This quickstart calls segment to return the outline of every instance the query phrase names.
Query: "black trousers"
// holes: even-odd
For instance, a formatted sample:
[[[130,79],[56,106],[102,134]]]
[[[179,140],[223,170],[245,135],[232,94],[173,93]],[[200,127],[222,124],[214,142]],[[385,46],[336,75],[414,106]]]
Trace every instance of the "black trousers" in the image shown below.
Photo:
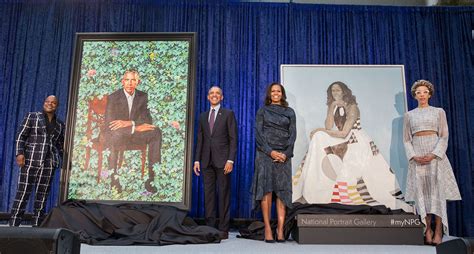
[[[127,130],[121,130],[111,131],[107,137],[107,141],[111,149],[111,152],[109,158],[109,169],[117,169],[118,156],[118,152],[126,146],[130,144],[135,145],[148,144],[148,167],[152,168],[154,164],[161,161],[161,147],[162,135],[160,130],[157,128],[154,130],[142,132],[136,132],[132,134]]]
[[[34,165],[28,160],[25,161],[25,165],[20,170],[17,190],[14,202],[11,210],[9,222],[10,226],[18,226],[21,224],[22,218],[25,212],[25,208],[31,194],[33,187],[36,186],[34,204],[34,211],[32,223],[33,226],[38,226],[41,222],[45,214],[45,209],[46,199],[48,195],[54,170],[53,164],[51,159],[47,159],[43,161],[43,165],[39,166]]]
[[[202,170],[204,186],[205,210],[206,224],[209,226],[216,227],[216,189],[218,196],[218,204],[219,224],[217,228],[222,231],[229,231],[230,225],[230,195],[231,179],[230,174],[224,175],[224,168],[217,168],[210,164],[208,167]]]

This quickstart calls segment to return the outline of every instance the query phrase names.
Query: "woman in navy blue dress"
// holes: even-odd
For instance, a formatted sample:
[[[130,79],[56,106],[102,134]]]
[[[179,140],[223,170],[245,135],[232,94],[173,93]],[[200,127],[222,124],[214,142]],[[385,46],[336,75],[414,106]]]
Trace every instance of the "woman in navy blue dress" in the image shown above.
[[[278,243],[285,241],[283,230],[283,225],[285,220],[286,208],[291,206],[292,200],[292,191],[291,174],[292,176],[291,162],[296,134],[296,118],[294,110],[288,106],[286,99],[286,94],[283,85],[276,83],[272,83],[267,89],[265,101],[265,105],[258,110],[256,118],[256,139],[257,147],[255,165],[255,171],[253,179],[252,189],[254,201],[253,208],[257,210],[259,205],[261,206],[263,218],[265,226],[265,242],[275,242],[272,230],[270,225],[271,209],[273,196],[276,196],[277,220],[278,222],[276,234]]]

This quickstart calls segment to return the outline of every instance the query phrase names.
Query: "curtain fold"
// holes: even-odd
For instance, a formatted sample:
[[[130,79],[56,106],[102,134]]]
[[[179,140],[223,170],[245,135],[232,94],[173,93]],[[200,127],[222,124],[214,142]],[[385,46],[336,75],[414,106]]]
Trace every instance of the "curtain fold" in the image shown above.
[[[20,121],[27,112],[39,110],[45,97],[50,94],[56,94],[61,102],[57,113],[63,120],[66,116],[75,32],[198,32],[198,51],[196,81],[196,117],[209,106],[206,97],[208,88],[214,84],[220,85],[224,92],[223,106],[234,110],[238,121],[239,133],[238,154],[232,178],[231,217],[236,218],[254,218],[259,215],[251,211],[250,188],[254,165],[255,145],[254,129],[255,113],[262,104],[266,86],[273,81],[280,81],[280,64],[404,64],[407,92],[415,80],[423,78],[434,82],[436,91],[431,103],[446,110],[451,135],[447,154],[451,161],[464,200],[448,204],[451,233],[460,236],[474,236],[473,204],[474,142],[474,107],[470,105],[474,98],[473,76],[474,42],[471,34],[474,27],[474,7],[392,7],[286,4],[190,1],[76,0],[58,1],[49,0],[0,1],[0,81],[2,105],[0,115],[0,212],[8,212],[12,204],[17,185],[18,169],[14,163],[14,136]],[[192,217],[204,217],[202,178],[192,177]],[[59,182],[57,171],[48,205],[48,210],[57,202]],[[411,110],[417,104],[408,93],[408,106]],[[374,86],[374,97],[378,90]]]

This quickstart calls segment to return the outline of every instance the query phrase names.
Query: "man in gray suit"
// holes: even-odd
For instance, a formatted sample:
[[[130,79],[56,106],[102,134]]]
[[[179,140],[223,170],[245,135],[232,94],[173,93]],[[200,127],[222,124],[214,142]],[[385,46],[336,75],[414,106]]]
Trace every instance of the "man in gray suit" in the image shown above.
[[[232,172],[236,154],[237,146],[237,127],[234,112],[228,109],[222,108],[220,103],[224,97],[222,91],[218,86],[214,86],[209,89],[207,97],[210,103],[210,110],[202,113],[199,118],[198,132],[194,166],[194,172],[198,177],[202,170],[204,185],[205,207],[206,224],[214,227],[216,222],[216,194],[216,186],[218,190],[219,212],[219,222],[218,229],[225,232],[224,239],[228,238],[228,233],[230,226],[230,173]]]

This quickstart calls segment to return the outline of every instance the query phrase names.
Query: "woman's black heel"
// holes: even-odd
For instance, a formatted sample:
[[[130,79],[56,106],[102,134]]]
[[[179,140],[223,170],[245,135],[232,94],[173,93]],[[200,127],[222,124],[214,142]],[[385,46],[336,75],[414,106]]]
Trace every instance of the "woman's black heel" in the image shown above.
[[[281,239],[278,238],[278,232],[277,234],[278,230],[276,230],[276,233],[274,238],[275,238],[277,243],[284,243],[286,241],[285,238]]]
[[[272,232],[273,237],[274,235],[273,239],[269,240],[266,239],[266,237],[264,237],[264,242],[267,243],[275,243],[275,242],[274,238],[275,240],[274,232]]]

